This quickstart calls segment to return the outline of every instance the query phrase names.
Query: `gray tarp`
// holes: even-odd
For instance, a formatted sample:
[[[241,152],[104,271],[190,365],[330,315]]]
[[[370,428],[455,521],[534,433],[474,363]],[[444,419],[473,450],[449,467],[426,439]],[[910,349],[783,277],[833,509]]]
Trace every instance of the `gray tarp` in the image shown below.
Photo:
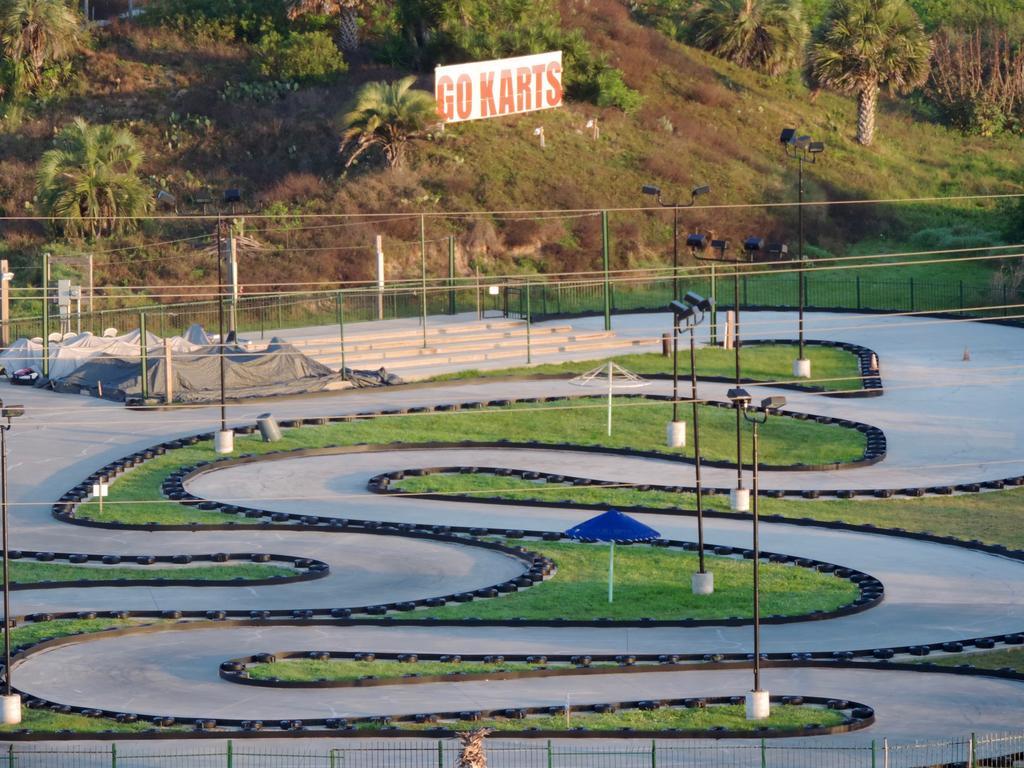
[[[274,337],[264,352],[250,352],[238,346],[225,347],[225,388],[228,399],[235,399],[316,392],[339,385],[344,379],[340,374],[308,357],[287,342]],[[102,354],[92,358],[71,374],[60,380],[51,380],[49,386],[59,392],[84,393],[117,401],[142,397],[140,360]],[[175,402],[199,403],[218,401],[220,394],[220,374],[218,348],[210,345],[188,353],[172,354],[173,393]],[[148,360],[147,377],[149,395],[162,400],[165,396],[165,360],[162,353]]]

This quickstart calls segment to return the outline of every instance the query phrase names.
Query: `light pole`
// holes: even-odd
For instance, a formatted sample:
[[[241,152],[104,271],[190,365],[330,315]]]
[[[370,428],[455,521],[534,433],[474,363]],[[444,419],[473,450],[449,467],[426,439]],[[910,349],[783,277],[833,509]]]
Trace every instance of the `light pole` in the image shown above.
[[[704,185],[692,189],[690,201],[686,204],[665,202],[662,198],[662,190],[654,185],[643,185],[641,190],[643,194],[654,196],[660,206],[673,209],[673,258],[672,299],[678,299],[680,295],[678,280],[678,212],[680,207],[692,207],[695,203],[697,197],[707,194],[711,191],[710,186]]]
[[[727,396],[735,403],[738,413],[742,410],[745,420],[752,424],[753,502],[752,518],[753,522],[752,549],[753,581],[753,622],[754,630],[753,671],[754,683],[753,688],[745,697],[746,720],[759,720],[767,718],[770,714],[770,699],[769,692],[761,689],[760,680],[760,610],[759,591],[760,587],[759,570],[760,561],[758,496],[759,490],[759,438],[758,427],[766,422],[770,410],[776,410],[787,404],[783,396],[774,396],[763,399],[758,410],[750,410],[751,396],[745,389],[738,387],[728,391]]]
[[[811,140],[810,136],[797,136],[797,129],[787,128],[782,130],[779,140],[787,157],[797,161],[798,167],[798,259],[800,263],[798,273],[798,357],[793,364],[793,376],[799,378],[811,378],[811,363],[804,355],[804,312],[805,298],[803,197],[804,193],[803,178],[803,169],[806,162],[815,163],[818,155],[826,149],[823,142]]]
[[[701,464],[699,433],[699,421],[695,345],[695,329],[705,318],[707,312],[711,311],[714,305],[713,299],[703,297],[693,292],[688,292],[684,297],[684,303],[673,301],[669,307],[674,312],[673,335],[673,352],[677,353],[679,326],[680,320],[685,321],[690,335],[690,367],[694,454],[696,506],[698,530],[698,572],[691,576],[691,589],[694,594],[701,595],[713,594],[714,588],[713,574],[705,570]],[[673,402],[675,418],[675,407],[678,399],[674,382]]]
[[[0,526],[2,526],[2,554],[4,633],[4,693],[2,697],[2,724],[16,724],[21,722],[21,702],[20,695],[13,692],[11,666],[11,640],[9,550],[7,455],[6,435],[11,427],[12,419],[24,415],[24,407],[20,405],[4,405],[0,400]]]
[[[227,429],[226,420],[225,326],[223,269],[225,234],[227,223],[222,217],[218,217],[216,238],[217,250],[217,292],[219,335],[218,346],[220,389],[220,428],[215,437],[215,451],[219,454],[233,453],[233,431]]]

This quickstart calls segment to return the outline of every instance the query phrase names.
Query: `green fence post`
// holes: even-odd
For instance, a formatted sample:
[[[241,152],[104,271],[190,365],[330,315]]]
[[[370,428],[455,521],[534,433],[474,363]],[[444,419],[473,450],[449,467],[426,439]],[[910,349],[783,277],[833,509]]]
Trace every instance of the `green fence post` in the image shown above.
[[[715,265],[711,263],[710,270],[710,288],[709,295],[715,302],[712,306],[710,324],[710,342],[712,346],[717,345],[717,306],[716,283],[716,276]]]
[[[457,312],[455,282],[456,244],[454,235],[449,236],[448,251],[448,262],[449,304],[449,314],[454,316]]]
[[[748,276],[745,273],[742,278],[742,302],[744,306],[749,306]],[[736,311],[740,310],[737,306]]]
[[[871,745],[871,768],[877,768],[877,747],[876,740],[872,738]]]
[[[652,738],[651,745],[651,768],[657,768],[656,745],[656,741]]]
[[[427,348],[427,322],[426,318],[427,312],[426,281],[425,231],[425,215],[420,214],[420,245],[421,267],[421,316],[423,336],[423,348]]]
[[[14,748],[13,744],[9,744],[8,753],[8,768],[14,768],[15,764],[15,759]]]
[[[341,371],[343,378],[347,379],[346,370],[346,360],[344,326],[344,296],[343,291],[339,290],[336,296],[337,312],[337,317],[339,328],[339,334],[341,358]]]
[[[546,746],[547,762],[547,768],[553,768],[553,760],[552,743],[550,739],[549,739]]]
[[[526,287],[526,336],[527,358],[527,364],[532,363],[531,354],[531,329],[532,319],[531,296],[531,284],[527,280]]]
[[[283,297],[278,293],[277,300],[278,329],[281,329],[283,326]]]
[[[604,282],[604,330],[608,331],[611,330],[611,322],[610,318],[611,308],[611,288],[609,276],[609,267],[610,251],[608,217],[608,211],[602,210],[601,217],[602,255]]]
[[[329,764],[329,768],[336,768],[336,749],[332,748],[329,752],[328,757]]]
[[[116,768],[117,764],[117,756],[116,743],[111,743],[111,768]]]
[[[971,749],[970,762],[970,768],[977,768],[978,764],[977,755],[977,743],[976,734],[972,732],[970,736],[970,745]]]
[[[766,768],[767,764],[766,751],[766,740],[762,737],[760,741],[760,746],[761,768]]]
[[[856,296],[857,308],[859,311],[862,307],[861,280],[860,275],[856,275]]]
[[[961,314],[963,312],[965,304],[964,299],[964,285],[963,280],[959,280],[959,298]]]
[[[227,741],[226,758],[226,768],[233,768],[233,743],[230,739]]]
[[[139,321],[140,337],[139,341],[140,347],[141,392],[143,401],[148,398],[148,377],[147,340],[146,317],[145,312],[140,312]]]
[[[49,373],[49,314],[48,289],[49,263],[50,253],[43,253],[42,277],[41,281],[42,289],[42,319],[43,329],[42,338],[43,344],[42,367],[42,373],[44,377],[48,377]]]
[[[1003,312],[1004,318],[1007,314],[1008,294],[1007,287],[1005,283],[1002,288],[1003,300],[1002,302],[1003,306]]]
[[[915,293],[914,278],[911,276],[909,279],[910,308],[911,312],[915,311]]]
[[[443,768],[443,742],[440,738],[437,743],[437,750],[438,768]]]

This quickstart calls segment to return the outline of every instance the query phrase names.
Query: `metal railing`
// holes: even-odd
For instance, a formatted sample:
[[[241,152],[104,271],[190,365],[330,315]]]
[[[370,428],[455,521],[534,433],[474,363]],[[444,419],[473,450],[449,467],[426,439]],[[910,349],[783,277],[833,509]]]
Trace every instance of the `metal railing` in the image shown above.
[[[726,768],[930,768],[936,766],[971,768],[1009,768],[1024,755],[1024,732],[907,743],[890,743],[885,739],[866,740],[853,744],[817,740],[805,743],[760,741],[660,740],[577,742],[542,740],[492,740],[486,743],[488,765],[492,768],[671,768],[675,767]],[[354,742],[344,747],[314,748],[307,741],[292,748],[273,748],[258,741],[199,742],[192,747],[165,746],[158,742],[115,743],[63,749],[44,742],[9,745],[0,758],[8,768],[221,768],[456,768],[460,751],[458,740],[404,739]]]

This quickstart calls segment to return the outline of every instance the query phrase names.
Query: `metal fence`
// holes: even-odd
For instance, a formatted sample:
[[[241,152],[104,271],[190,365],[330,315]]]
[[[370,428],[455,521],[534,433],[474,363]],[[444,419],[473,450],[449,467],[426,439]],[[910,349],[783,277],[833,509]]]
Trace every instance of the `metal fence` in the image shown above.
[[[890,744],[886,739],[866,740],[851,745],[840,742],[761,741],[660,740],[574,742],[542,740],[492,740],[487,743],[488,765],[492,768],[666,768],[699,766],[703,768],[930,768],[939,766],[1010,768],[1024,756],[1024,733],[958,737],[946,740]],[[397,739],[314,749],[305,741],[285,748],[256,741],[200,742],[186,749],[157,742],[106,744],[85,747],[59,748],[50,743],[10,745],[0,761],[6,760],[7,768],[228,768],[456,768],[460,751],[457,740]]]
[[[395,285],[386,289],[360,288],[295,294],[291,293],[240,296],[236,303],[224,302],[238,332],[263,338],[271,331],[291,328],[342,325],[346,323],[475,313],[480,318],[501,317],[535,322],[587,314],[613,314],[663,309],[673,297],[671,276],[661,273],[651,276],[620,275],[570,280],[546,279],[539,277],[509,279],[490,284],[460,278],[423,284]],[[1004,285],[958,280],[868,279],[858,275],[841,276],[828,272],[805,273],[805,304],[810,309],[888,312],[951,312],[980,317],[1006,317],[1022,314],[1012,306],[1021,302],[1023,294]],[[41,315],[10,320],[10,338],[44,336],[44,331],[74,333],[86,330],[99,335],[111,327],[121,334],[137,329],[145,312],[147,329],[162,336],[175,335],[197,322],[213,332],[218,326],[218,305],[215,300],[99,310],[60,317],[52,310],[45,326]],[[762,272],[741,275],[738,282],[740,307],[792,309],[798,305],[798,274]],[[680,287],[714,297],[721,308],[733,306],[736,287],[733,277],[704,275],[679,277]]]

